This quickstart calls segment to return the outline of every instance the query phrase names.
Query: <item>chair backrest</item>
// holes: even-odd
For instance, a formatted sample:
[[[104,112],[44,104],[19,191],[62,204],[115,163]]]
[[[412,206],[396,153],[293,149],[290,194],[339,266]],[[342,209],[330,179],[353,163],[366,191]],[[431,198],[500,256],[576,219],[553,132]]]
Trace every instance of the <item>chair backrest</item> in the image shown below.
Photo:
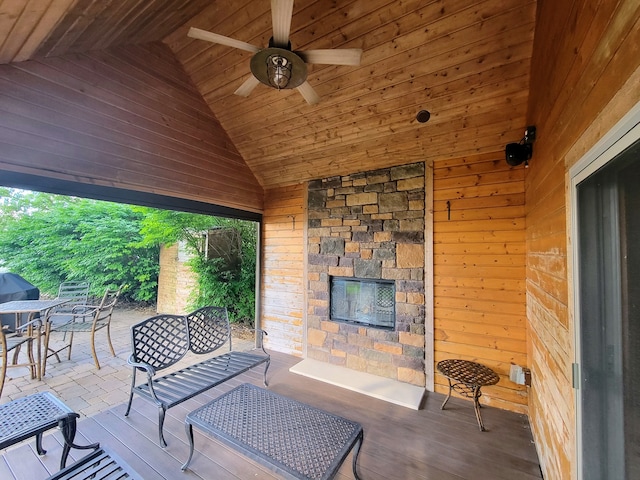
[[[196,310],[187,315],[190,343],[190,350],[196,354],[201,354],[213,352],[229,341],[229,348],[230,352],[232,348],[231,341],[231,333],[227,310],[225,307],[206,306]]]
[[[134,362],[147,363],[157,370],[168,367],[176,363],[184,357],[188,351],[189,335],[186,317],[178,315],[162,314],[147,319],[131,326],[132,358]]]
[[[108,287],[94,315],[94,323],[107,323],[110,321],[112,314],[114,308],[117,303],[118,299],[123,287],[121,286],[117,289],[109,289]],[[79,308],[83,308],[80,304]]]
[[[88,301],[88,298],[90,283],[85,281],[76,281],[74,282],[70,281],[68,282],[63,282],[59,287],[57,298],[68,300],[66,303],[56,308],[56,312],[59,313],[71,312],[73,308],[79,305],[86,305]]]

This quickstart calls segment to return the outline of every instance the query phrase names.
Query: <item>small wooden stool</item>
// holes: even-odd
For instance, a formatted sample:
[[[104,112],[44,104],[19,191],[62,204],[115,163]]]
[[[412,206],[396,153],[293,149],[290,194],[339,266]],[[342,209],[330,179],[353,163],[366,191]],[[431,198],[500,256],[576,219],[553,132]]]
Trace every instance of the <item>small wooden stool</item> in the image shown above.
[[[478,363],[470,361],[457,359],[446,359],[437,363],[437,370],[448,379],[449,385],[449,392],[441,407],[443,410],[451,395],[452,389],[465,397],[473,399],[474,403],[474,408],[478,424],[481,431],[486,431],[481,418],[479,399],[481,395],[481,387],[497,384],[499,380],[499,376],[490,368]]]

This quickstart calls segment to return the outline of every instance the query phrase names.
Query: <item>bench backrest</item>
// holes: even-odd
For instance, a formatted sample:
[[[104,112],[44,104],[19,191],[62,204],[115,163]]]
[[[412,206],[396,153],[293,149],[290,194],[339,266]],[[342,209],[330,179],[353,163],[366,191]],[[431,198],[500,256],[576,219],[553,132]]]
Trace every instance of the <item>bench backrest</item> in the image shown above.
[[[134,362],[147,363],[157,370],[171,366],[183,358],[189,349],[189,333],[186,316],[162,314],[150,318],[131,326],[132,354]]]
[[[212,352],[219,348],[228,342],[230,352],[232,348],[231,341],[231,334],[227,310],[225,307],[208,306],[196,310],[190,313],[186,316],[188,324],[190,344],[190,350],[196,354],[204,354]]]

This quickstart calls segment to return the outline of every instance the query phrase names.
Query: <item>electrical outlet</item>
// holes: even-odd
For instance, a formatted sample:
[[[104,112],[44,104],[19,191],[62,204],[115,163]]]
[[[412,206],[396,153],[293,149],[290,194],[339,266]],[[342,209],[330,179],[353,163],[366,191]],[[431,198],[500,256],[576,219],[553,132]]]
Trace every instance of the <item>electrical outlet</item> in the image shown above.
[[[510,367],[510,372],[509,377],[511,381],[517,384],[531,386],[531,374],[528,368],[517,365],[512,364]]]

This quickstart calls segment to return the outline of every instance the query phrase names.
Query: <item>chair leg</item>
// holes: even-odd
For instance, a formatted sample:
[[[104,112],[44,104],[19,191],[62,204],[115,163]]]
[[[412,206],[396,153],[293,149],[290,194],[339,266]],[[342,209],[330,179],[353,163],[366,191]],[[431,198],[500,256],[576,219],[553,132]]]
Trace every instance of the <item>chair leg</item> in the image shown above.
[[[96,368],[100,370],[100,366],[95,347],[95,329],[92,329],[91,332],[91,340],[90,338],[91,344],[91,348],[92,354]]]
[[[31,338],[27,343],[27,351],[28,365],[31,372],[31,379],[35,379],[36,378],[38,373],[39,373],[37,367],[36,369],[36,365],[33,354],[33,338]]]
[[[116,356],[113,345],[112,344],[110,333],[110,323],[108,323],[106,328],[107,332],[107,339],[110,350],[113,357],[115,357]]]
[[[6,348],[3,348],[2,355],[2,364],[0,374],[0,399],[1,397],[3,388],[6,376],[8,357],[7,353]]]
[[[71,355],[72,345],[73,341],[74,333],[72,330],[70,333],[68,348],[68,360],[71,360]]]

